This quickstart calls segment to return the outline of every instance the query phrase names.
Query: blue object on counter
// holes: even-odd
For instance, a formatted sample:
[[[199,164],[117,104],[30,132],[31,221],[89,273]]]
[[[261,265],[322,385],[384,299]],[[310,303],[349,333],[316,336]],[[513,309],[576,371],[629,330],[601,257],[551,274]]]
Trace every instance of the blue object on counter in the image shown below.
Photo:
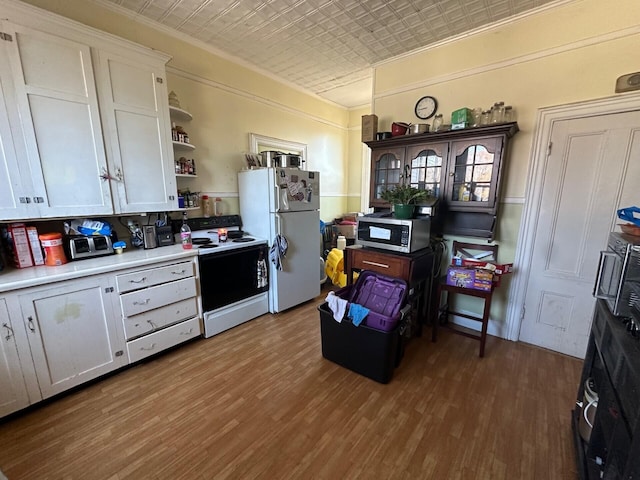
[[[637,226],[640,226],[640,208],[636,206],[628,207],[627,208],[619,209],[617,212],[618,217],[623,220],[630,222]]]
[[[113,248],[126,248],[126,242],[122,241],[118,241],[113,244]]]

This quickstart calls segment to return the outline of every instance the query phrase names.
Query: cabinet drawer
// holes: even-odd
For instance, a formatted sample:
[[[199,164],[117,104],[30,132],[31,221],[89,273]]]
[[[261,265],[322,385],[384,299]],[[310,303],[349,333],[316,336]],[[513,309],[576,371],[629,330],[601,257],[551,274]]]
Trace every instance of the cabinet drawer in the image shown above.
[[[192,317],[197,316],[198,312],[197,301],[195,297],[187,299],[130,317],[124,317],[124,327],[127,340],[146,334]]]
[[[201,333],[200,318],[193,318],[184,322],[163,329],[127,343],[127,347],[130,364],[150,356],[195,337],[200,336]]]
[[[403,279],[408,278],[408,268],[409,262],[405,259],[397,258],[371,253],[358,252],[353,254],[353,264],[350,268],[362,270],[369,270],[389,276]]]
[[[123,293],[172,281],[194,276],[194,266],[193,262],[183,262],[177,264],[158,267],[115,276],[119,293]]]
[[[196,297],[196,279],[192,277],[128,293],[120,296],[122,314],[126,317],[135,315],[161,307],[192,297]]]

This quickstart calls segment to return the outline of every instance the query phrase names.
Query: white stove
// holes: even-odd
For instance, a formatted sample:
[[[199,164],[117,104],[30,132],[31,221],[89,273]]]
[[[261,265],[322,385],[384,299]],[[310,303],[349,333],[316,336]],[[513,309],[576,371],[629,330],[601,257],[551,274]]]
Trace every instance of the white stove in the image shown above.
[[[198,255],[207,255],[263,244],[267,244],[267,240],[255,237],[242,230],[242,222],[239,215],[227,215],[216,217],[187,219],[192,232],[192,238],[193,248],[198,250]],[[180,235],[178,232],[175,236],[177,244],[180,242]],[[175,230],[178,231],[182,221],[177,221]]]
[[[242,221],[239,215],[229,215],[216,217],[188,219],[188,223],[192,231],[193,248],[198,250],[199,277],[204,320],[204,337],[210,337],[269,312],[268,295],[269,282],[267,265],[268,259],[268,244],[267,240],[252,236],[242,231]],[[174,221],[174,231],[179,231],[182,221]]]

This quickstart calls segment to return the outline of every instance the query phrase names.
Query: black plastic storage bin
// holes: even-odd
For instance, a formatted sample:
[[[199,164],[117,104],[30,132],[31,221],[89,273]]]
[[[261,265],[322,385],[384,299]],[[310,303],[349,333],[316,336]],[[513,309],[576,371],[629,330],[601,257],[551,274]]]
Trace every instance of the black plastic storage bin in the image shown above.
[[[381,383],[387,383],[391,380],[394,369],[399,363],[403,354],[403,344],[399,334],[404,327],[404,321],[399,321],[395,328],[389,331],[384,331],[372,328],[362,324],[356,327],[346,318],[340,323],[333,318],[333,313],[326,302],[318,307],[320,314],[322,354],[324,358],[364,376]]]

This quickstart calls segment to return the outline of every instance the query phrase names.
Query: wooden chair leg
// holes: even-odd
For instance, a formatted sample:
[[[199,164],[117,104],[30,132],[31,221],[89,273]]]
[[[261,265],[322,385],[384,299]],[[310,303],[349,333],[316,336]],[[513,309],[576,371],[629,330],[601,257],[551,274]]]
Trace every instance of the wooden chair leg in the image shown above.
[[[491,297],[484,299],[484,308],[483,312],[481,333],[480,344],[480,349],[479,356],[480,358],[484,357],[485,346],[487,334],[487,330],[490,311],[491,303]]]

